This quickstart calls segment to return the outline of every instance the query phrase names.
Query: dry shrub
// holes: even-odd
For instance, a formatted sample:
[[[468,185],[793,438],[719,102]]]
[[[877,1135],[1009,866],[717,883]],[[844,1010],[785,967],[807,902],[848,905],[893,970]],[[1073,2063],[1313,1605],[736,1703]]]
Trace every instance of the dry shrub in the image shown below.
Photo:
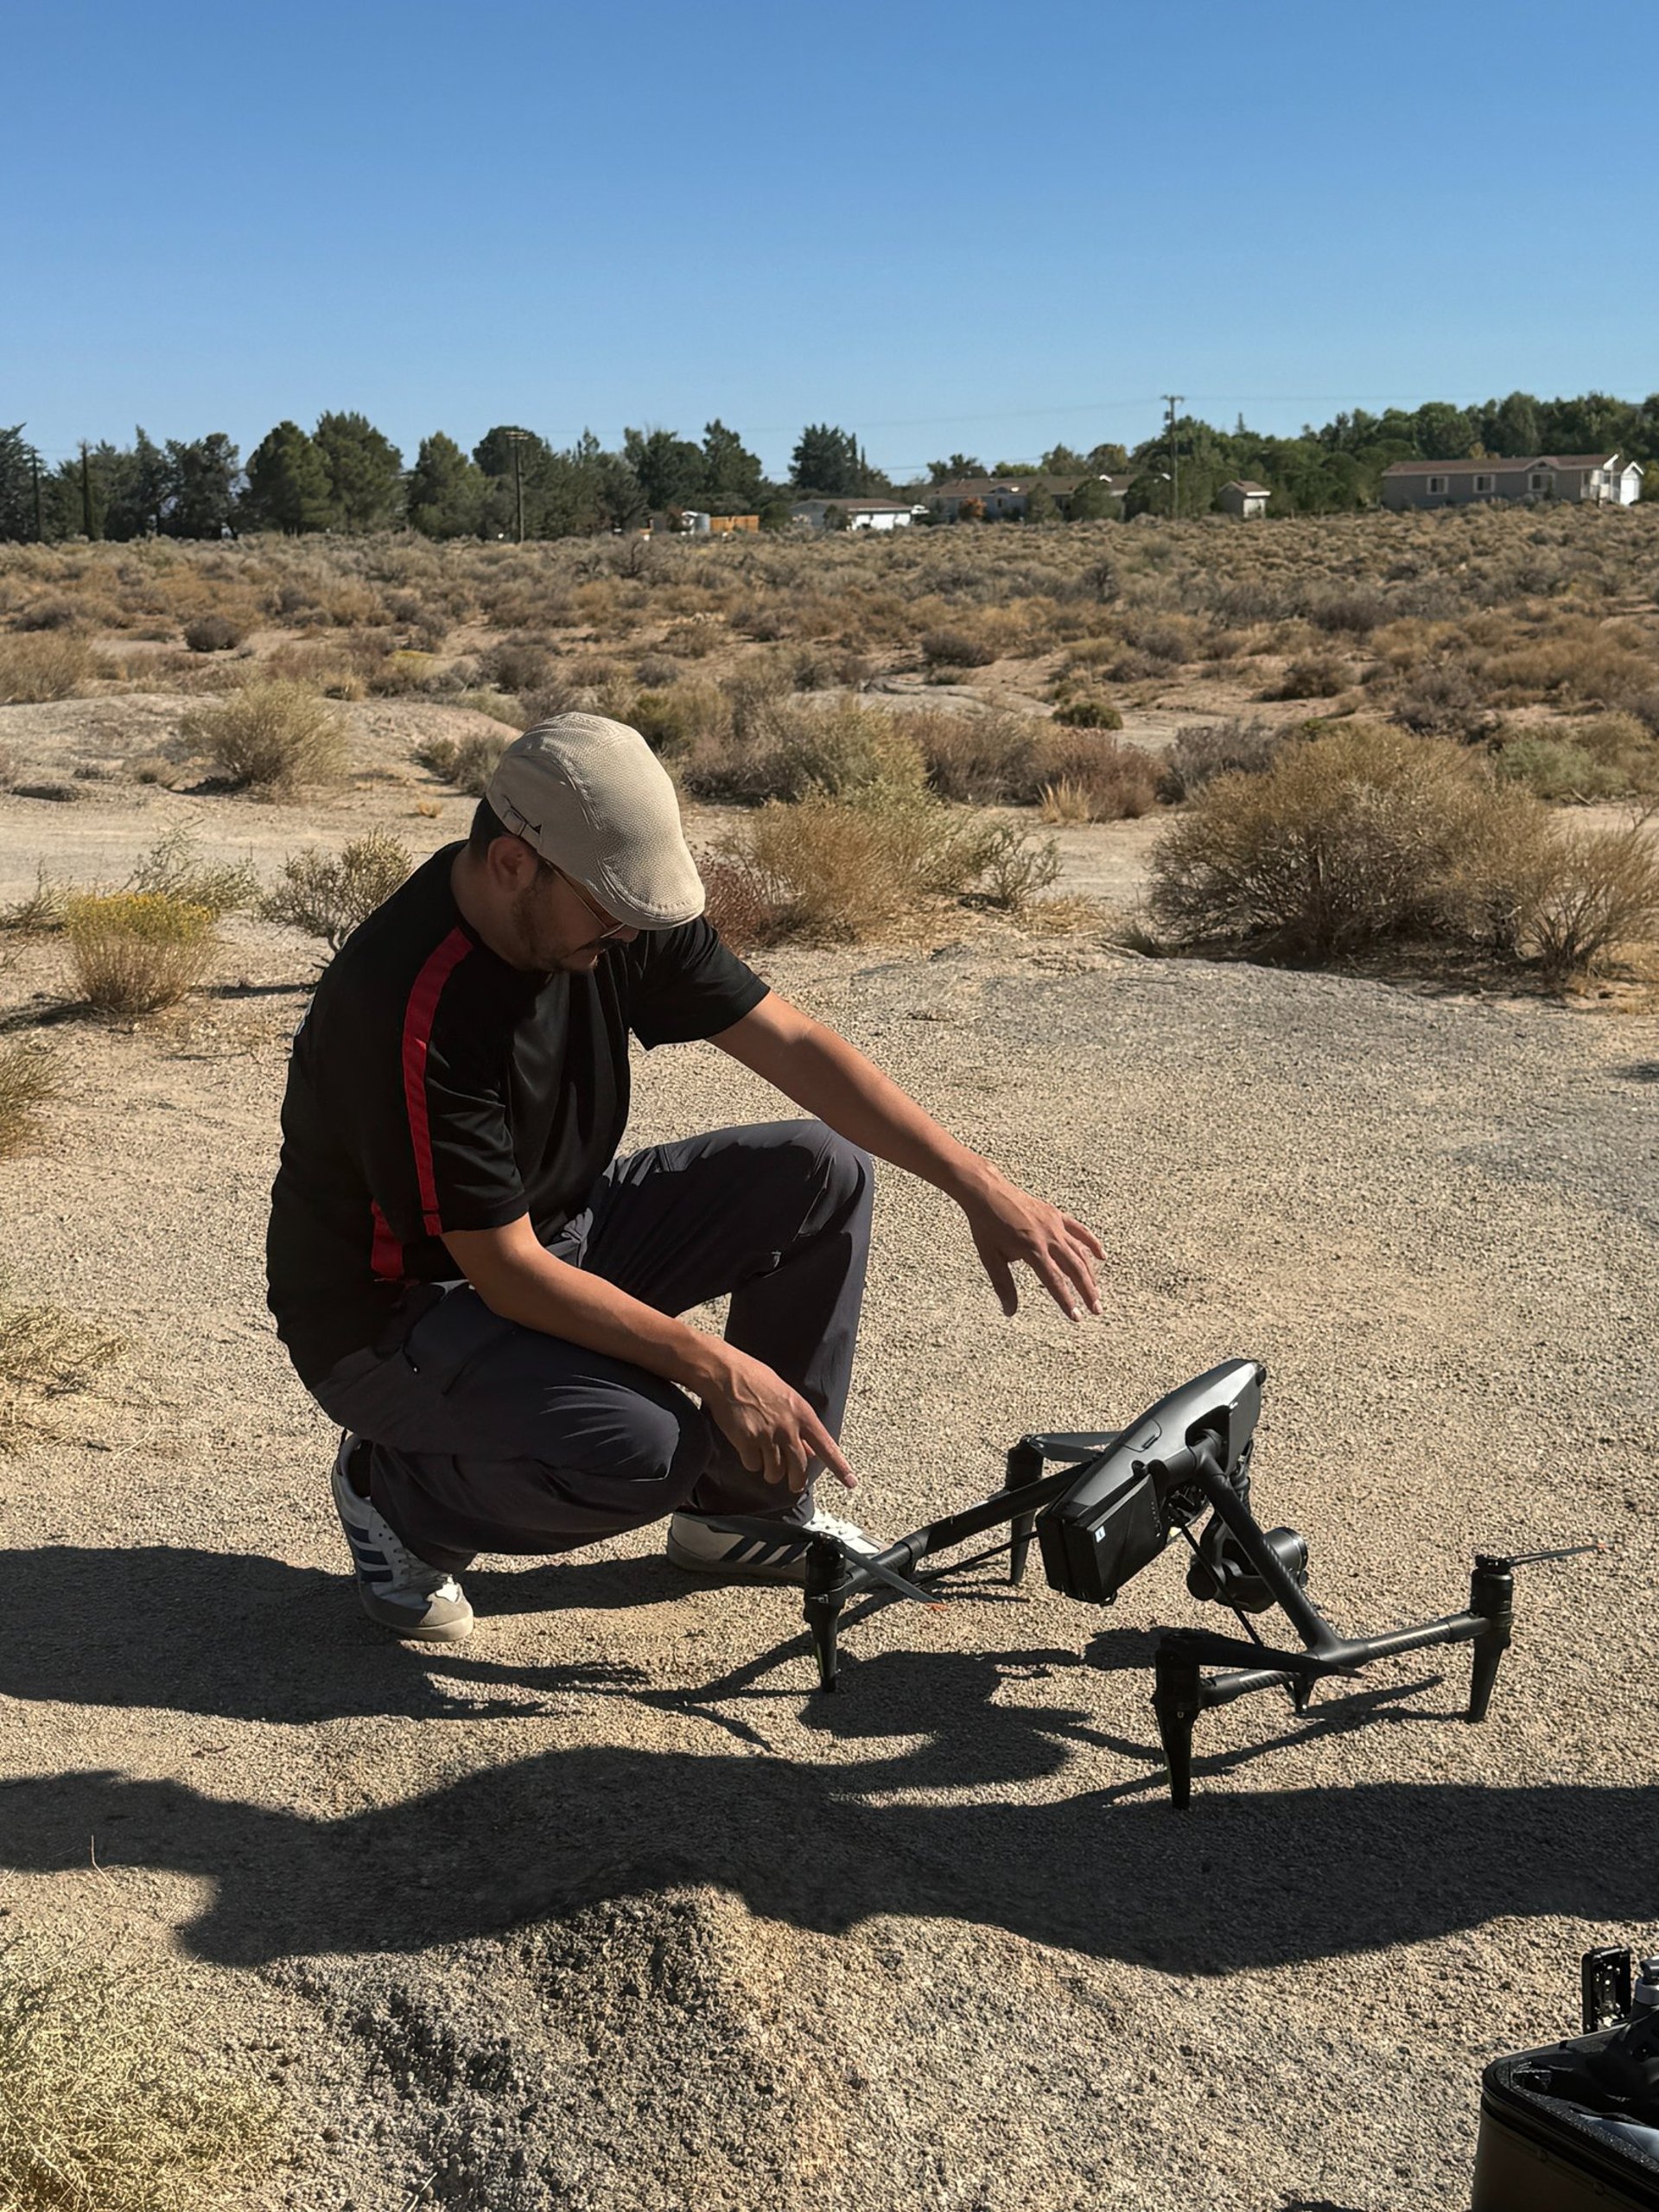
[[[1006,825],[965,818],[922,793],[898,794],[882,791],[847,801],[819,792],[792,804],[770,801],[758,811],[743,838],[732,842],[717,856],[739,875],[721,886],[728,912],[746,901],[747,912],[765,916],[766,935],[846,943],[873,934],[938,898],[963,895],[995,864],[1010,866]]]
[[[1399,691],[1392,709],[1394,719],[1405,728],[1421,734],[1437,734],[1469,741],[1491,734],[1498,717],[1465,664],[1454,660],[1423,665],[1413,673]]]
[[[480,674],[488,685],[503,691],[522,695],[534,692],[548,685],[554,673],[553,658],[544,645],[532,639],[508,639],[489,647],[478,656]]]
[[[697,743],[684,758],[679,772],[684,789],[696,798],[746,804],[798,800],[815,791],[837,797],[874,787],[919,793],[925,776],[925,757],[902,717],[846,698],[828,706],[783,694],[749,702],[734,698],[729,735]]]
[[[932,667],[965,668],[987,665],[997,658],[995,648],[986,639],[963,628],[940,628],[926,632],[919,641],[925,660]]]
[[[1306,608],[1306,620],[1326,633],[1345,633],[1362,638],[1391,620],[1395,611],[1387,598],[1380,593],[1362,588],[1337,592],[1314,598]]]
[[[1659,929],[1659,851],[1649,816],[1637,816],[1621,824],[1596,830],[1556,823],[1547,863],[1532,880],[1529,911],[1522,920],[1522,942],[1536,961],[1545,982],[1559,989],[1580,973],[1598,973],[1610,955],[1626,946],[1651,942]]]
[[[977,804],[1033,802],[1039,794],[1043,779],[1044,749],[1051,734],[1047,725],[1037,718],[1002,712],[952,713],[941,708],[915,710],[906,715],[905,728],[921,749],[930,786],[944,799]]]
[[[1587,748],[1572,740],[1529,732],[1510,740],[1496,757],[1498,775],[1523,785],[1542,800],[1583,804],[1620,795],[1630,790],[1629,781],[1616,765],[1598,760]]]
[[[1261,717],[1236,717],[1211,724],[1185,725],[1179,729],[1166,761],[1160,796],[1173,803],[1189,798],[1216,777],[1227,772],[1261,773],[1272,766],[1288,733]]]
[[[1268,696],[1282,700],[1302,700],[1335,696],[1348,688],[1349,678],[1345,664],[1329,656],[1314,655],[1294,659],[1286,668],[1279,682]]]
[[[79,638],[60,631],[0,638],[0,704],[40,703],[73,697],[97,671],[91,648]]]
[[[677,679],[660,688],[639,691],[632,698],[624,719],[644,737],[653,750],[671,759],[689,753],[700,745],[715,745],[730,731],[731,714],[728,702],[717,687],[710,683],[681,681]]]
[[[1545,834],[1548,816],[1528,793],[1496,785],[1472,759],[1448,744],[1357,722],[1287,748],[1262,773],[1227,772],[1202,787],[1190,811],[1170,824],[1151,857],[1149,905],[1154,921],[1177,943],[1222,942],[1282,957],[1321,959],[1414,935],[1479,936],[1492,895],[1484,855],[1502,855],[1497,873],[1513,873]]]
[[[338,950],[347,937],[407,880],[413,864],[410,854],[399,840],[383,831],[372,831],[345,843],[337,857],[312,847],[286,856],[280,882],[259,902],[260,918],[296,927],[324,941],[332,950]]]
[[[289,797],[308,787],[338,785],[346,773],[346,726],[340,709],[302,683],[282,680],[253,683],[213,706],[194,709],[181,722],[181,735],[201,747],[227,784],[270,798]]]
[[[361,700],[368,693],[365,677],[342,645],[313,641],[287,642],[273,651],[263,663],[264,672],[270,678],[303,684],[331,698],[347,701]]]
[[[1097,698],[1086,696],[1062,700],[1055,708],[1052,720],[1067,727],[1111,731],[1122,730],[1123,721],[1122,712],[1115,704]]]
[[[37,862],[35,883],[32,891],[4,910],[0,910],[0,929],[30,936],[56,933],[65,926],[71,888],[65,881],[48,877],[43,861]]]
[[[36,1941],[15,1941],[0,1954],[0,2201],[10,2212],[191,2212],[241,2179],[252,2183],[272,2144],[276,2113],[269,2094],[188,2048],[181,2003],[168,2008],[150,1976],[70,1963]]]
[[[52,1054],[27,1041],[0,1046],[0,1160],[32,1148],[41,1135],[42,1126],[41,1109],[60,1093],[61,1081]]]
[[[493,731],[484,731],[457,740],[443,737],[429,740],[417,748],[414,757],[418,765],[468,797],[483,797],[509,740]]]
[[[207,910],[216,919],[250,906],[258,894],[257,875],[251,860],[238,863],[211,862],[201,860],[195,839],[181,827],[165,834],[138,863],[123,888],[130,892],[154,895]]]
[[[371,696],[396,697],[427,693],[436,688],[441,677],[441,663],[433,654],[406,648],[395,648],[368,664],[365,677],[366,688]]]
[[[213,613],[199,616],[186,625],[183,633],[184,642],[189,651],[195,653],[210,653],[231,650],[241,645],[245,633],[241,626],[221,613]]]
[[[71,897],[67,904],[66,925],[73,969],[82,997],[99,1014],[112,1020],[132,1020],[177,1003],[199,980],[216,945],[215,917],[210,909],[155,893],[121,892]]]

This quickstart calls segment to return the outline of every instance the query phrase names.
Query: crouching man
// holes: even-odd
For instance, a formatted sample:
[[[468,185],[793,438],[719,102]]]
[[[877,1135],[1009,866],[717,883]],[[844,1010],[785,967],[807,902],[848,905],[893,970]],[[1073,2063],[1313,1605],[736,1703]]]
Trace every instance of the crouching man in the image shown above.
[[[876,1548],[814,1502],[815,1473],[854,1480],[836,1441],[849,1389],[869,1236],[873,1153],[932,1182],[956,1199],[1005,1312],[1014,1311],[1014,1264],[1023,1262],[1069,1313],[1097,1309],[1095,1236],[961,1145],[846,1041],[769,990],[710,927],[670,779],[636,731],[594,715],[564,715],[523,735],[503,755],[465,843],[437,852],[354,933],[326,972],[293,1046],[268,1238],[269,1304],[300,1378],[343,1433],[333,1488],[364,1609],[397,1635],[452,1641],[468,1633],[473,1615],[458,1579],[476,1553],[552,1554],[666,1517],[668,1557],[692,1573],[799,1580],[815,1529]],[[721,1129],[617,1157],[628,1117],[630,1032],[646,1047],[708,1038],[815,1117]],[[675,1317],[725,1293],[731,1304],[723,1342]],[[712,1524],[728,1514],[765,1516],[776,1535],[746,1538]]]

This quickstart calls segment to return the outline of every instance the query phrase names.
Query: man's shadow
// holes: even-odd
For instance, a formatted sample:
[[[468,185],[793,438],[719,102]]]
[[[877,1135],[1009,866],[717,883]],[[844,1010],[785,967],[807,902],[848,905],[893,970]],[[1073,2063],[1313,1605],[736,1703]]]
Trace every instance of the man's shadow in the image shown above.
[[[0,1649],[0,1694],[292,1722],[340,1714],[524,1712],[526,1686],[705,1717],[712,1724],[708,1751],[596,1745],[546,1751],[387,1805],[329,1821],[213,1794],[218,1778],[130,1782],[107,1772],[26,1777],[0,1789],[0,1853],[22,1869],[156,1867],[201,1878],[212,1896],[186,1934],[200,1955],[251,1963],[296,1954],[413,1949],[480,1936],[597,1901],[699,1882],[734,1891],[759,1914],[831,1933],[892,1913],[954,1916],[1096,1955],[1198,1973],[1267,1966],[1424,1940],[1503,1915],[1561,1914],[1616,1928],[1659,1917],[1659,1859],[1650,1789],[1413,1783],[1204,1794],[1205,1777],[1247,1768],[1268,1775],[1278,1745],[1365,1723],[1415,1736],[1397,1688],[1326,1692],[1305,1722],[1283,1715],[1243,1750],[1199,1754],[1195,1807],[1178,1815],[1166,1802],[1156,1742],[1103,1736],[1086,1712],[1018,1695],[1021,1680],[1077,1664],[1053,1650],[848,1656],[844,1695],[806,1706],[825,1757],[780,1757],[760,1732],[772,1700],[801,1703],[760,1662],[700,1687],[658,1688],[632,1668],[515,1668],[443,1649],[432,1664],[478,1687],[481,1701],[456,1706],[429,1681],[420,1657],[358,1629],[340,1579],[264,1560],[168,1550],[134,1554],[50,1548],[10,1560],[14,1629]],[[505,1601],[522,1605],[531,1584],[587,1605],[666,1598],[684,1586],[656,1560],[582,1561],[499,1578]],[[1109,1786],[1055,1798],[1052,1786],[1081,1743],[1112,1751],[1123,1771]],[[1139,1662],[1138,1640],[1103,1637],[1096,1663]],[[1036,1779],[1050,1784],[1034,1804],[1009,1787]]]
[[[633,1669],[603,1666],[528,1669],[480,1659],[464,1646],[442,1648],[442,1676],[460,1692],[431,1680],[417,1654],[388,1638],[360,1614],[348,1574],[299,1567],[260,1554],[215,1554],[172,1545],[123,1548],[48,1546],[0,1554],[10,1594],[8,1636],[0,1643],[0,1696],[97,1705],[150,1707],[226,1719],[302,1724],[353,1715],[425,1719],[524,1714],[536,1694],[643,1680]],[[469,1572],[467,1590],[479,1611],[632,1606],[683,1596],[686,1580],[659,1558],[609,1560],[584,1559],[518,1570]]]

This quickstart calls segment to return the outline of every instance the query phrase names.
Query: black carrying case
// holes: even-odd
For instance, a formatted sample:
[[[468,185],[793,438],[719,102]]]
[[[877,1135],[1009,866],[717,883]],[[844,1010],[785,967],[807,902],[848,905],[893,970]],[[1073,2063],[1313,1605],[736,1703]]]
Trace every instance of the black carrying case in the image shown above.
[[[1506,2056],[1487,2066],[1482,2078],[1481,2111],[1471,2212],[1659,2212],[1659,2164],[1634,2144],[1619,2140],[1592,2126],[1571,2101],[1549,2093],[1550,2075],[1570,2066],[1575,2056],[1599,2049],[1611,2040],[1613,2030],[1548,2047]]]

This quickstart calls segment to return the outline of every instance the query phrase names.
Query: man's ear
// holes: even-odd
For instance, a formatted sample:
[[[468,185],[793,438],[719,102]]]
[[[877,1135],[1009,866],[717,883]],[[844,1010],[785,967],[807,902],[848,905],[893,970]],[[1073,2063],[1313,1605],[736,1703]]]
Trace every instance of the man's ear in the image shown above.
[[[515,894],[529,886],[537,875],[541,865],[536,855],[524,840],[508,833],[492,840],[486,861],[490,876],[503,892]]]

